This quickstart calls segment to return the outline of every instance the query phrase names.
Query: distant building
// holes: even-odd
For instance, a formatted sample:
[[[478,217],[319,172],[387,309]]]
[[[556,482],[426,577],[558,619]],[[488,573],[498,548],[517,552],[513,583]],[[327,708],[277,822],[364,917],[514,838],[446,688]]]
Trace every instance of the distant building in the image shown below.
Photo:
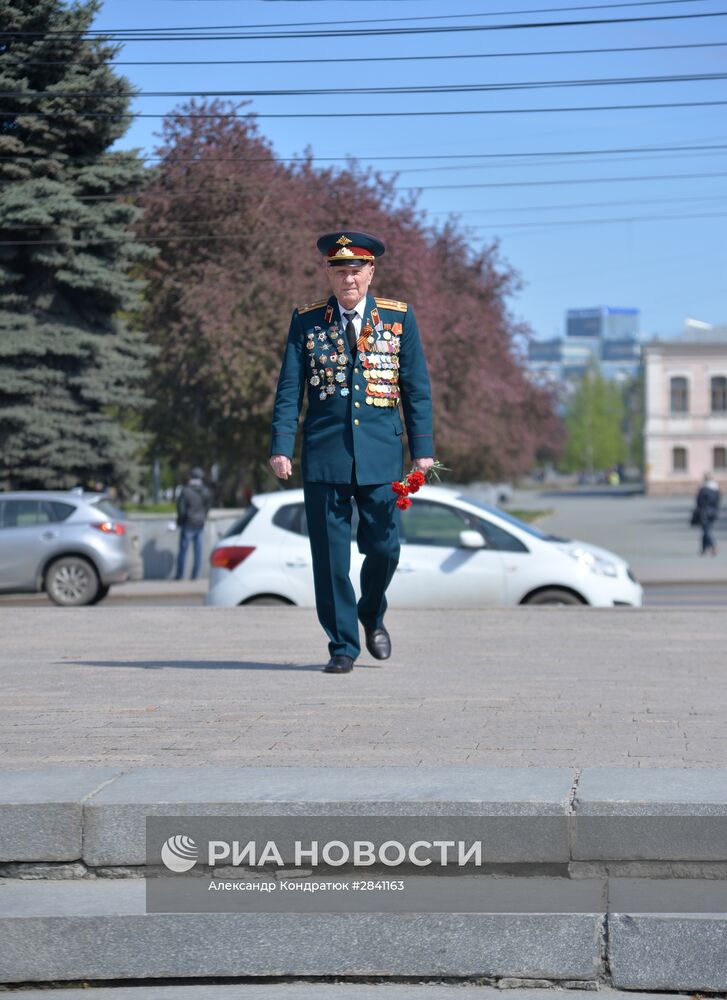
[[[645,408],[644,449],[646,490],[650,494],[691,494],[696,490],[705,472],[712,472],[723,488],[727,487],[727,326],[697,331],[689,330],[677,341],[651,341],[643,346],[645,373]]]
[[[534,341],[529,345],[528,368],[532,376],[539,380],[566,383],[579,379],[592,363],[596,363],[604,377],[610,381],[624,381],[637,375],[640,364],[640,345],[638,337],[640,314],[638,309],[602,306],[596,308],[568,310],[566,314],[566,336],[545,341]]]
[[[600,306],[596,308],[568,310],[566,314],[566,337],[595,338],[603,341],[636,339],[638,335],[640,316],[639,309],[633,308]]]

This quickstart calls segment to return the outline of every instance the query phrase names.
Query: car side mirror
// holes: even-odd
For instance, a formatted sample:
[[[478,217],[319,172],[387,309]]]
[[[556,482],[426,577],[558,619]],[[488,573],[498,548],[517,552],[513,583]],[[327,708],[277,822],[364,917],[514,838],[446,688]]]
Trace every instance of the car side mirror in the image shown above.
[[[460,532],[459,537],[459,541],[460,547],[472,549],[486,547],[486,541],[482,534],[477,530],[467,529]]]

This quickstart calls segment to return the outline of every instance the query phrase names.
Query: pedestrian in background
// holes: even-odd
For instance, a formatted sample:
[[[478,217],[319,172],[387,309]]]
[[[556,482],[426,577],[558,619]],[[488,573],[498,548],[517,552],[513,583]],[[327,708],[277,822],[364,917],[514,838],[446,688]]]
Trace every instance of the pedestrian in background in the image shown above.
[[[181,490],[177,500],[177,525],[180,530],[180,534],[176,577],[177,581],[183,578],[188,546],[193,545],[193,562],[191,579],[196,579],[199,574],[201,561],[204,526],[211,503],[211,495],[203,480],[204,474],[202,468],[196,467],[191,470],[189,481]]]
[[[719,486],[710,473],[705,473],[704,481],[697,494],[695,512],[697,523],[702,527],[701,555],[706,555],[708,551],[714,557],[717,553],[717,547],[712,532],[713,525],[718,516],[720,501],[720,493]]]

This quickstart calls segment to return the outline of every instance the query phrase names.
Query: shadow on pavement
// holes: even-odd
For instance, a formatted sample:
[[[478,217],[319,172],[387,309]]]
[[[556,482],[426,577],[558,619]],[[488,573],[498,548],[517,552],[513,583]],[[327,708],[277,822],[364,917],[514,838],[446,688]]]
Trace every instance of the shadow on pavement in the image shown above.
[[[247,661],[199,661],[171,660],[127,661],[96,660],[88,661],[79,661],[63,660],[58,662],[64,665],[73,665],[95,667],[110,667],[148,669],[154,670],[163,669],[242,670],[303,671],[321,671],[323,664],[270,663]]]

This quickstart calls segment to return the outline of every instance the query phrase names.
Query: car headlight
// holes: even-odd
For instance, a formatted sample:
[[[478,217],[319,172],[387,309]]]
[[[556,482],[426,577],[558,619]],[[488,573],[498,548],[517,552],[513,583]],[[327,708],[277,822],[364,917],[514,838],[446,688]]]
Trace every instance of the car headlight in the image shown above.
[[[588,568],[591,572],[601,575],[615,577],[619,574],[615,563],[584,549],[578,547],[568,550],[568,554],[582,565]]]

